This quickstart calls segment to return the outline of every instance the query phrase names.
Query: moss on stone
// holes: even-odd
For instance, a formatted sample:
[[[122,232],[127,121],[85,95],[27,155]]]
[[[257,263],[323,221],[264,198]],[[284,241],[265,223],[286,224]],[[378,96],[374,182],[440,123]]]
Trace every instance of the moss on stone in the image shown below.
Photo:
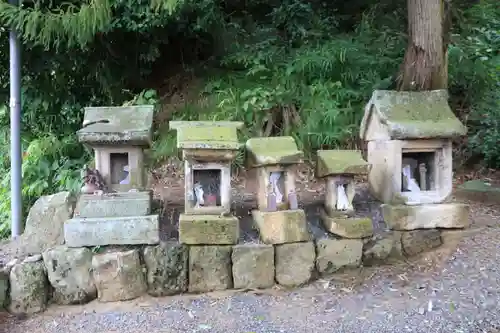
[[[451,138],[457,136],[465,135],[467,130],[454,114],[448,103],[448,95],[446,90],[441,90],[417,92],[407,92],[375,90],[365,112],[369,113],[373,112],[377,112],[380,118],[382,125],[388,128],[390,139],[411,139],[434,138]],[[363,137],[366,130],[369,125],[368,121],[373,118],[369,114],[365,114],[361,127],[361,136]]]
[[[182,121],[172,121],[169,128],[177,130],[177,147],[183,149],[201,149],[224,150],[238,150],[241,146],[238,140],[237,129],[241,127],[243,123],[237,122],[214,122]]]
[[[324,177],[330,175],[339,175],[343,174],[354,175],[368,174],[370,170],[370,164],[363,159],[360,151],[352,150],[319,150],[317,153],[316,176],[319,177]]]
[[[95,145],[126,144],[145,146],[150,146],[152,139],[152,127],[154,106],[150,105],[140,105],[138,106],[114,107],[91,107],[85,108],[84,125],[77,133],[80,142]]]
[[[297,164],[303,162],[303,152],[299,150],[295,141],[292,136],[286,136],[282,137],[267,137],[251,138],[246,142],[247,162],[248,166],[253,167],[258,167],[270,165],[276,165]]]

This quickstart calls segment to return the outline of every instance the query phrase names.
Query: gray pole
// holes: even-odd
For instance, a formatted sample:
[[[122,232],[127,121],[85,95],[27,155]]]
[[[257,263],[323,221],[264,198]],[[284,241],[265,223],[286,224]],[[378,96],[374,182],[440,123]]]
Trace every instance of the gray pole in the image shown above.
[[[11,162],[11,232],[12,239],[18,237],[22,232],[22,176],[21,172],[22,168],[21,133],[20,126],[21,128],[21,50],[17,32],[11,28],[9,39],[10,50],[10,128],[11,134],[10,138],[11,148],[10,156]],[[18,0],[9,0],[10,4],[18,6]]]

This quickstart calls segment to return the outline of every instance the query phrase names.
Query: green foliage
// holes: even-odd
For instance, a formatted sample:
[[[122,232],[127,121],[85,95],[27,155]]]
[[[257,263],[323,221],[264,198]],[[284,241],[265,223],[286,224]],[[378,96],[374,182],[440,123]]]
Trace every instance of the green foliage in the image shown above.
[[[303,0],[256,0],[249,2],[225,2],[213,0],[94,0],[87,2],[45,0],[25,3],[22,7],[16,8],[0,0],[0,58],[8,59],[8,28],[12,25],[18,29],[23,42],[22,59],[22,91],[23,175],[24,212],[38,196],[62,190],[74,190],[80,186],[79,168],[92,157],[76,140],[75,132],[81,125],[84,107],[90,105],[160,104],[173,95],[182,96],[185,82],[164,88],[163,81],[180,72],[194,73],[205,82],[198,101],[187,101],[174,108],[157,107],[157,114],[165,112],[156,122],[155,141],[150,153],[153,163],[177,154],[175,132],[168,130],[167,120],[236,120],[245,122],[241,140],[257,135],[292,135],[308,154],[319,148],[356,147],[358,128],[365,104],[374,89],[394,89],[394,79],[398,72],[406,45],[406,0],[307,1]],[[500,118],[499,39],[500,11],[496,0],[484,0],[477,4],[458,0],[453,2],[455,25],[449,50],[451,103],[469,127],[468,155],[480,154],[490,166],[500,166],[499,130]],[[2,186],[0,190],[0,233],[9,229],[9,181],[8,93],[9,81],[7,61],[0,63],[0,164]],[[235,163],[236,167],[243,165],[243,151]]]

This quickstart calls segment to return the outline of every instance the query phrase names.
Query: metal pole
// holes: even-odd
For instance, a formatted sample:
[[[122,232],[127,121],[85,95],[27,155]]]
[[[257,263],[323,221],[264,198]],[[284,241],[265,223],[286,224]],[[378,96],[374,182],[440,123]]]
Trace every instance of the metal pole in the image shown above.
[[[10,57],[10,135],[11,150],[10,154],[11,166],[11,233],[12,238],[15,238],[22,233],[22,173],[21,175],[22,165],[21,136],[21,56],[21,50],[17,32],[12,28],[9,35]],[[10,4],[17,6],[18,0],[9,0]]]

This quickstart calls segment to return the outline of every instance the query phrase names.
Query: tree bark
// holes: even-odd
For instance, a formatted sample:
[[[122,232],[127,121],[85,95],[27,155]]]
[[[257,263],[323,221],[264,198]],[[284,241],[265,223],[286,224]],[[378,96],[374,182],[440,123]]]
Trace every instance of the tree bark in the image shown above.
[[[403,63],[397,80],[398,86],[398,90],[407,91],[416,91],[442,89],[446,89],[448,85],[447,50],[450,28],[450,22],[446,0],[407,0],[408,10],[408,29],[409,39]]]

